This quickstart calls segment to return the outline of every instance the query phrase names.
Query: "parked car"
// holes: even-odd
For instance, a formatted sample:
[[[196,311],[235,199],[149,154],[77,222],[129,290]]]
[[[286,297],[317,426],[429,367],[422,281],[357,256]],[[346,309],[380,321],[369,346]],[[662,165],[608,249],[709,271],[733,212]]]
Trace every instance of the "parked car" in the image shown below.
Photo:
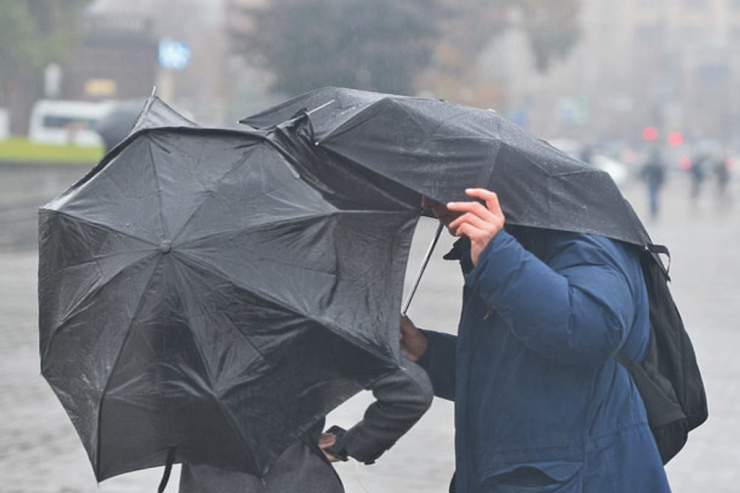
[[[94,129],[95,124],[111,109],[112,102],[94,102],[63,100],[39,100],[32,109],[29,126],[28,137],[30,141],[45,144],[70,144],[84,146],[99,146],[103,143],[101,137]]]
[[[630,177],[629,168],[623,163],[617,160],[601,154],[595,154],[591,159],[590,164],[608,173],[619,187],[623,187],[628,181]]]
[[[598,149],[588,147],[575,140],[569,139],[552,139],[547,141],[554,147],[564,152],[574,158],[582,161],[608,173],[619,187],[624,186],[628,181],[630,177],[630,170],[628,166],[622,162],[603,153]]]

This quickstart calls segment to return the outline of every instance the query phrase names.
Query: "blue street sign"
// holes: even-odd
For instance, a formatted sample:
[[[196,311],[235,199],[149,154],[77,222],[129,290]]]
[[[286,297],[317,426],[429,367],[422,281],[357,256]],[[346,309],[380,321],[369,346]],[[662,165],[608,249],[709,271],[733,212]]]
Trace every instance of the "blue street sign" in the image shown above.
[[[159,42],[159,63],[162,67],[175,70],[183,70],[189,65],[191,57],[191,51],[189,45],[185,43],[176,41],[166,38],[162,38]]]

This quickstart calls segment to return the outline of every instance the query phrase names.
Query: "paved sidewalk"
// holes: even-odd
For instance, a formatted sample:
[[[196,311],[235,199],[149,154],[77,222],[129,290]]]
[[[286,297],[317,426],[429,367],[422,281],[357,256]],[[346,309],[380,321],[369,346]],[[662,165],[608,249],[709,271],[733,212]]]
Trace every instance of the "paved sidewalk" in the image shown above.
[[[718,212],[709,192],[693,207],[688,200],[688,184],[681,175],[671,179],[664,197],[663,217],[658,221],[645,221],[655,242],[668,244],[672,252],[672,290],[693,338],[706,383],[710,407],[710,421],[692,434],[686,449],[666,467],[675,493],[735,493],[740,490],[740,419],[740,296],[740,262],[738,258],[740,239],[740,195],[734,209]],[[97,485],[82,446],[60,404],[39,374],[36,289],[37,252],[33,250],[0,252],[0,493],[130,493],[156,490],[162,471],[158,469],[125,475]],[[352,462],[337,465],[349,493],[445,492],[453,468],[452,437],[452,406],[439,400],[418,426],[373,466],[359,466]],[[438,260],[450,239],[443,238],[409,313],[419,326],[454,329],[459,308],[459,279],[456,266]],[[369,398],[364,393],[329,415],[329,422],[350,425],[360,416]],[[412,278],[435,225],[430,220],[421,224],[410,267]],[[641,184],[633,184],[625,192],[641,215],[646,209]],[[177,474],[173,474],[168,492],[177,491]]]

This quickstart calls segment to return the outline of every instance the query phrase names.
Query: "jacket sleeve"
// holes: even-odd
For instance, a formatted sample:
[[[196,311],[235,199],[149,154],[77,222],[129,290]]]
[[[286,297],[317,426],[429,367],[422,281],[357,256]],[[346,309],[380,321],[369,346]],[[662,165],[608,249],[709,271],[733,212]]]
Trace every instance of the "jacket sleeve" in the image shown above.
[[[432,384],[434,395],[441,398],[449,400],[454,400],[455,394],[455,381],[456,357],[457,337],[450,334],[437,332],[433,331],[423,330],[428,342],[427,350],[417,362],[420,366],[426,370]]]
[[[547,264],[527,251],[507,232],[501,231],[489,244],[480,257],[478,264],[466,277],[466,284],[496,311],[516,338],[532,350],[561,362],[579,364],[598,364],[613,356],[622,346],[635,320],[637,295],[633,283],[645,281],[636,277],[640,271],[639,260],[622,246],[606,238],[590,235],[563,233],[551,235],[546,260]]]
[[[402,365],[400,369],[373,382],[369,387],[376,401],[367,408],[361,421],[348,430],[339,441],[339,448],[344,448],[350,456],[361,462],[371,464],[387,450],[418,421],[429,408],[433,399],[432,386],[425,371],[402,355]]]

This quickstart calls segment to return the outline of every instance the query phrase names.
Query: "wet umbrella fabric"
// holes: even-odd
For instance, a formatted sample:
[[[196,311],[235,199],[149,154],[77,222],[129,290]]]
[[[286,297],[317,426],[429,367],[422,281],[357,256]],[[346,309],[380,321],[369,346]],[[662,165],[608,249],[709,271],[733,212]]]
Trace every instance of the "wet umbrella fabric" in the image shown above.
[[[337,159],[380,175],[419,193],[443,202],[454,200],[470,200],[463,191],[470,187],[485,187],[497,192],[508,223],[524,226],[598,234],[642,246],[651,244],[649,236],[636,214],[607,173],[572,158],[503,118],[494,111],[470,107],[435,99],[416,98],[329,87],[304,94],[240,121],[257,129],[280,124],[289,129],[286,118],[295,117],[293,139],[313,140],[313,155],[303,159]]]
[[[418,213],[418,195],[385,192],[393,183],[325,193],[298,177],[289,159],[262,134],[190,127],[157,127],[170,121],[176,126],[183,123],[155,98],[134,132],[85,177],[40,210],[39,276],[40,348],[42,373],[67,411],[87,451],[98,481],[138,469],[164,465],[173,451],[175,462],[199,463],[258,474],[266,471],[279,453],[322,416],[398,363],[398,319],[405,263]],[[316,168],[311,176],[318,181],[332,169]]]

